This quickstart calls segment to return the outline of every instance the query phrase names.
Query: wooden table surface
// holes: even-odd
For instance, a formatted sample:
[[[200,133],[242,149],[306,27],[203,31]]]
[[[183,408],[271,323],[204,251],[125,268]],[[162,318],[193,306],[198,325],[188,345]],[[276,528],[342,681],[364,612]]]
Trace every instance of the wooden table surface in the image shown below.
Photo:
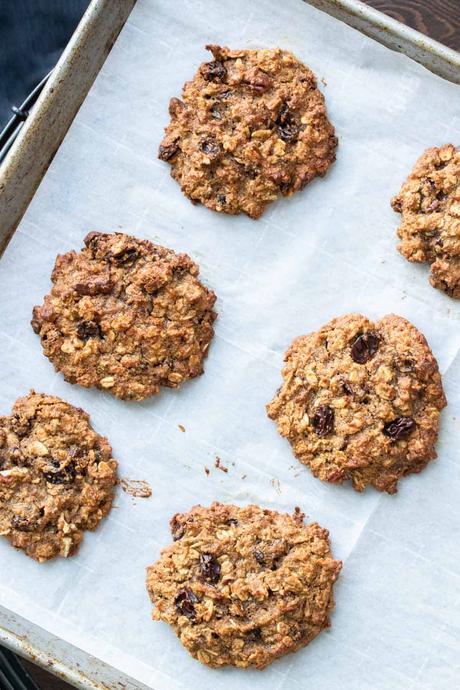
[[[437,40],[460,52],[460,0],[363,0],[369,5]],[[35,667],[27,662],[27,669],[42,690],[71,690],[70,686],[44,671]]]
[[[460,52],[460,0],[362,0],[367,4],[412,27],[438,41]]]

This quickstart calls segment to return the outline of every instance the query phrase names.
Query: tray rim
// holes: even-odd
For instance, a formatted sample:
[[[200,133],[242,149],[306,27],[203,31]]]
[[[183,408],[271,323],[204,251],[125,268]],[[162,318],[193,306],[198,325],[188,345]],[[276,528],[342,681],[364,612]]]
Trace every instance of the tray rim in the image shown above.
[[[36,102],[0,168],[0,257],[8,244],[60,145],[68,129],[84,100],[132,9],[137,0],[118,0],[114,5],[113,0],[91,0],[89,5]]]
[[[0,258],[26,210],[86,95],[95,79],[137,0],[118,0],[116,13],[111,0],[92,0],[31,113],[0,169]],[[0,643],[23,657],[45,669],[81,690],[113,690],[118,687],[127,690],[154,690],[153,686],[146,686],[72,644],[58,638],[45,629],[0,605]],[[405,54],[448,81],[460,84],[460,53],[422,34],[358,0],[301,0],[306,3],[332,16],[389,48]],[[74,69],[85,50],[91,50],[88,41],[100,22],[111,18],[112,35],[107,42],[94,71],[78,89],[79,103],[68,112],[53,114],[53,106],[70,106],[55,99],[65,90],[66,81],[74,77]],[[62,119],[59,134],[35,171],[32,152],[39,147],[40,125],[61,115]],[[27,171],[32,179],[26,185],[22,159],[25,155],[29,158]],[[9,192],[19,196],[12,208],[5,196]],[[50,650],[58,643],[58,652]],[[25,184],[25,190],[21,190],[21,184]]]
[[[305,2],[333,16],[389,48],[406,55],[439,76],[453,83],[460,84],[460,52],[445,45],[400,22],[359,0],[302,0]]]

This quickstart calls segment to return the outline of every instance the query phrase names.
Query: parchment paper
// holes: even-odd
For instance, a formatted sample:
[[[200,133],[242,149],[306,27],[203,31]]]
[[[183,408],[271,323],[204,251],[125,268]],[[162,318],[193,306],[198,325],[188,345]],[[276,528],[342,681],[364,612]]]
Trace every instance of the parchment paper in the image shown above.
[[[395,229],[399,220],[388,204],[418,156],[428,146],[460,141],[460,89],[298,0],[198,1],[139,0],[1,261],[0,406],[2,415],[30,388],[56,394],[90,412],[95,428],[110,438],[123,477],[147,480],[153,488],[152,499],[134,499],[119,491],[113,512],[96,533],[87,535],[77,557],[40,565],[0,541],[0,602],[55,634],[97,656],[157,690],[232,690],[313,688],[317,690],[446,690],[459,687],[460,587],[459,529],[460,305],[429,286],[427,267],[410,265],[396,253]],[[190,658],[167,625],[150,621],[150,604],[144,589],[144,569],[170,541],[167,521],[174,512],[216,499],[244,504],[251,502],[288,512],[297,505],[330,530],[334,554],[345,562],[337,587],[331,630],[320,635],[309,647],[272,665],[266,671],[209,670]],[[449,404],[443,415],[438,459],[421,474],[402,480],[396,497],[322,484],[293,458],[289,444],[278,435],[264,408],[279,385],[283,354],[293,337],[315,330],[333,316],[355,310],[376,318],[393,311],[408,318],[424,332],[440,363]],[[200,264],[202,279],[217,292],[219,317],[204,376],[182,387],[139,404],[117,401],[108,394],[69,385],[53,370],[29,324],[32,308],[46,294],[56,254],[81,246],[84,235],[91,229],[130,232],[188,253]],[[291,50],[318,74],[340,142],[337,161],[326,177],[289,200],[275,203],[258,222],[242,217],[226,217],[189,203],[169,174],[169,167],[155,158],[167,119],[167,103],[207,56],[202,46],[211,42],[237,47],[283,47]],[[214,468],[216,454],[229,469],[227,475]]]

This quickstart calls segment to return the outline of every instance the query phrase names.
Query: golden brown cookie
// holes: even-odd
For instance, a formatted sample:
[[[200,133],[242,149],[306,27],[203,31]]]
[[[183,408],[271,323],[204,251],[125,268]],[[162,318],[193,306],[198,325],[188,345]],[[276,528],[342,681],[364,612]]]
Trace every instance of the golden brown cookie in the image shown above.
[[[436,148],[430,148],[419,158],[411,174],[403,185],[398,195],[393,198],[391,203],[394,210],[402,215],[402,222],[398,229],[398,235],[401,241],[397,248],[405,258],[412,262],[427,262],[431,264],[431,272],[430,281],[433,286],[445,292],[452,297],[460,299],[460,152],[451,144]]]
[[[159,158],[171,164],[171,176],[178,181],[185,195],[193,202],[200,202],[211,209],[231,214],[245,213],[252,218],[260,217],[267,205],[281,195],[288,196],[302,189],[317,175],[323,176],[335,158],[337,140],[327,116],[323,95],[318,91],[315,75],[289,52],[278,49],[252,50],[231,50],[211,45],[206,48],[212,52],[213,61],[202,64],[193,79],[184,85],[182,100],[172,97],[169,107],[171,120],[159,149]]]
[[[199,267],[185,254],[175,254],[172,250],[121,233],[109,234],[92,232],[85,239],[85,246],[79,254],[73,251],[57,258],[52,276],[53,288],[41,307],[34,307],[32,324],[34,331],[40,335],[45,354],[69,382],[88,387],[93,386],[110,391],[118,398],[140,400],[160,392],[160,386],[175,388],[185,381],[201,374],[213,332],[215,294],[198,280]]]
[[[208,666],[219,667],[227,665],[262,668],[277,658],[305,646],[329,625],[329,614],[334,605],[332,589],[342,564],[332,558],[327,531],[315,523],[305,526],[302,512],[297,508],[292,516],[251,505],[243,508],[214,502],[209,508],[196,506],[188,513],[175,515],[171,521],[171,530],[175,543],[162,550],[161,558],[147,570],[147,589],[154,605],[153,619],[169,622],[191,655]]]
[[[57,556],[67,557],[74,554],[83,538],[84,530],[94,530],[111,508],[116,479],[117,463],[112,457],[112,451],[107,439],[98,435],[91,426],[88,414],[56,397],[32,392],[28,396],[17,399],[10,416],[0,417],[0,534],[39,563]]]
[[[350,314],[333,320],[317,332],[295,339],[285,356],[284,382],[267,409],[269,417],[276,421],[279,433],[288,439],[297,458],[310,467],[316,477],[331,482],[350,480],[357,491],[362,491],[369,483],[379,490],[396,493],[398,480],[409,473],[420,472],[428,462],[436,457],[435,446],[438,434],[440,412],[446,403],[437,363],[423,335],[403,317],[388,315],[375,323],[358,314]]]

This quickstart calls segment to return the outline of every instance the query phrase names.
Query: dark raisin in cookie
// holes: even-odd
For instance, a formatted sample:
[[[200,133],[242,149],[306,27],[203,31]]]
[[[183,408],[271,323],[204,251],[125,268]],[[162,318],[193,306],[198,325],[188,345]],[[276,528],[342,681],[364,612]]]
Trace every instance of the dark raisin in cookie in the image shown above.
[[[332,588],[341,568],[341,562],[334,560],[331,554],[327,531],[315,523],[304,526],[302,513],[297,508],[292,516],[251,505],[243,508],[215,503],[208,508],[196,506],[188,513],[175,515],[171,522],[171,529],[175,544],[163,549],[160,559],[147,571],[147,589],[155,607],[152,618],[170,623],[192,656],[210,667],[234,666],[262,668],[277,658],[305,646],[329,625],[329,614],[333,606]]]
[[[0,534],[39,563],[57,556],[67,557],[74,554],[83,538],[84,530],[94,530],[111,508],[116,478],[117,465],[107,439],[98,435],[91,427],[88,414],[56,397],[32,393],[17,400],[10,416],[0,417]]]
[[[392,208],[402,215],[402,222],[398,229],[398,235],[401,240],[398,249],[405,258],[412,262],[426,262],[431,264],[431,272],[430,281],[433,287],[440,289],[453,298],[460,299],[460,152],[452,145],[446,145],[439,148],[430,148],[419,158],[411,174],[403,185],[398,195],[392,199]]]
[[[67,381],[87,387],[93,386],[110,391],[118,398],[140,400],[159,392],[161,386],[176,388],[183,382],[201,374],[213,333],[215,295],[198,280],[198,266],[185,254],[175,254],[172,250],[121,233],[111,234],[92,232],[85,239],[85,248],[79,253],[72,251],[57,257],[52,277],[53,287],[42,306],[34,308],[32,326],[41,339],[45,354],[64,375]]]
[[[324,99],[317,87],[315,75],[289,52],[278,49],[264,50],[231,50],[213,45],[206,47],[214,54],[211,62],[202,64],[192,81],[185,83],[182,100],[172,98],[169,108],[171,120],[159,149],[159,158],[172,165],[171,175],[179,182],[185,195],[193,202],[199,202],[214,210],[231,214],[245,213],[252,218],[258,218],[269,203],[281,195],[288,196],[302,189],[317,175],[323,176],[335,158],[337,142],[333,128],[327,117]]]
[[[437,439],[440,412],[446,403],[437,363],[423,335],[405,319],[391,314],[374,323],[359,314],[350,314],[333,320],[315,333],[295,339],[285,357],[286,366],[283,370],[284,383],[267,409],[269,417],[276,420],[279,433],[288,439],[297,458],[310,467],[316,477],[331,482],[351,480],[354,488],[361,492],[369,483],[380,490],[395,494],[398,480],[409,473],[420,472],[436,455],[434,447]]]

